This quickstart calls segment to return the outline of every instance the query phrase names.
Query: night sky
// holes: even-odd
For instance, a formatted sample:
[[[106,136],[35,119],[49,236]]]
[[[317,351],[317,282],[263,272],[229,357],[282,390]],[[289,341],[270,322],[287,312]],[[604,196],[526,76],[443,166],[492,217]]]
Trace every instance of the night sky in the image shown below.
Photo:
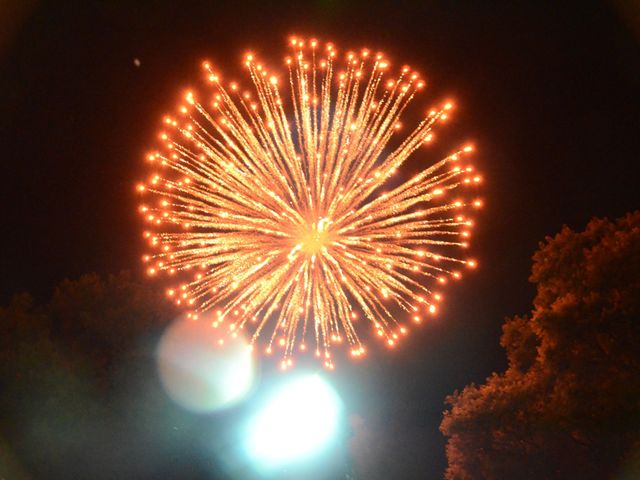
[[[230,78],[242,79],[241,55],[250,49],[279,66],[289,34],[299,34],[333,41],[342,49],[366,47],[386,52],[396,66],[407,63],[421,71],[430,85],[415,103],[427,108],[451,97],[457,105],[451,122],[439,129],[435,148],[421,150],[409,168],[416,170],[456,146],[471,141],[478,148],[474,163],[484,173],[484,208],[478,217],[471,250],[481,266],[458,286],[449,287],[443,312],[390,355],[373,354],[360,364],[340,365],[334,379],[351,415],[359,417],[371,443],[368,454],[387,456],[404,478],[440,478],[445,465],[444,440],[438,432],[446,395],[505,367],[506,361],[499,345],[500,328],[505,317],[529,312],[534,289],[528,282],[532,255],[539,241],[566,225],[580,230],[593,215],[614,218],[639,207],[637,162],[640,149],[640,17],[630,2],[384,2],[326,1],[298,2],[135,2],[123,1],[8,2],[0,16],[0,134],[3,223],[0,254],[1,301],[5,304],[15,292],[28,291],[45,301],[58,281],[94,271],[105,274],[126,270],[141,271],[142,231],[134,185],[145,174],[144,153],[154,144],[162,113],[173,111],[185,87],[201,87],[200,61],[210,58]]]

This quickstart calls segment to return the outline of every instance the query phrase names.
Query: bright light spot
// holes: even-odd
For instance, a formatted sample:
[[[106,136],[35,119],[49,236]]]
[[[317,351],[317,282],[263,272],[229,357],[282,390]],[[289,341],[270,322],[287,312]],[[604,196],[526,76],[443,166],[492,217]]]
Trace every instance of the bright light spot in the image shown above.
[[[273,395],[266,406],[253,420],[250,429],[247,447],[249,454],[256,460],[265,465],[281,464],[307,456],[322,448],[336,435],[341,407],[339,398],[334,389],[317,374],[297,378],[283,386]]]
[[[302,232],[299,239],[302,250],[311,255],[319,253],[330,241],[330,232],[327,231],[323,220],[321,218],[317,223],[313,223],[309,228]]]
[[[248,392],[253,384],[254,372],[253,358],[246,342],[239,335],[236,339],[223,337],[219,329],[213,328],[210,322],[204,320],[191,320],[182,318],[176,321],[166,330],[158,346],[157,357],[159,375],[164,388],[168,395],[177,403],[189,410],[197,412],[210,412],[230,405],[242,399]]]

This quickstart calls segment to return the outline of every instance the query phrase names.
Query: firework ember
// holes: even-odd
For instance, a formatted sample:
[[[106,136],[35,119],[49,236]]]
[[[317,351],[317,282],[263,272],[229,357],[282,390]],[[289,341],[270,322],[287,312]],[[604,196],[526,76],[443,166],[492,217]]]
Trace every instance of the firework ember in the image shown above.
[[[290,40],[290,56],[285,58],[286,75],[280,77],[249,53],[243,61],[252,82],[251,90],[225,81],[208,61],[203,66],[211,91],[201,97],[188,91],[176,116],[165,116],[160,148],[147,156],[154,173],[137,188],[149,197],[140,209],[151,228],[145,232],[153,251],[144,257],[150,275],[165,273],[177,282],[166,292],[177,304],[187,306],[190,317],[224,330],[232,337],[243,332],[267,353],[281,352],[283,369],[292,365],[294,352],[311,350],[330,368],[334,368],[331,346],[347,344],[353,357],[365,355],[364,338],[372,336],[394,347],[414,323],[436,313],[442,295],[433,289],[461,276],[459,269],[475,267],[475,261],[459,257],[466,247],[472,222],[466,212],[481,202],[457,193],[459,188],[481,182],[466,161],[472,148],[465,145],[402,183],[390,181],[409,157],[433,139],[432,127],[446,119],[453,105],[445,103],[427,113],[409,134],[403,136],[399,117],[426,83],[407,66],[392,75],[388,59],[367,50],[340,54],[333,45],[295,38]]]

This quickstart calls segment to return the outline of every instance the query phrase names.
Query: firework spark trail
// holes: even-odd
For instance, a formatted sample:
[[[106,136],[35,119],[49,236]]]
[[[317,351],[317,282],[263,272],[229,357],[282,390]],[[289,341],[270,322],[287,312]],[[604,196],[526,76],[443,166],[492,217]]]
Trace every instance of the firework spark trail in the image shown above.
[[[419,324],[423,312],[434,314],[441,297],[431,286],[461,276],[455,265],[474,267],[475,261],[458,259],[449,251],[466,247],[471,221],[464,213],[469,207],[480,206],[480,201],[449,200],[451,190],[481,181],[471,167],[457,165],[473,148],[466,146],[433,164],[408,181],[383,193],[379,190],[416,150],[433,139],[433,125],[446,119],[452,104],[431,111],[404,140],[392,142],[401,127],[399,118],[425,82],[406,66],[392,79],[386,58],[365,50],[348,54],[341,62],[333,45],[292,38],[290,45],[293,54],[285,59],[288,71],[286,83],[270,72],[249,53],[244,60],[254,86],[253,94],[230,82],[227,88],[209,63],[202,65],[214,93],[209,101],[201,103],[188,91],[179,118],[166,117],[161,149],[147,157],[157,171],[138,190],[151,193],[152,201],[139,207],[154,230],[145,232],[155,253],[144,256],[150,275],[163,271],[184,281],[167,292],[179,305],[189,306],[191,318],[210,318],[213,327],[227,329],[234,338],[240,330],[250,331],[253,341],[266,334],[266,353],[280,347],[283,354],[283,369],[291,365],[295,346],[305,352],[309,338],[315,342],[315,354],[333,369],[330,346],[347,341],[355,358],[365,354],[358,317],[370,323],[377,335],[392,347],[409,328],[396,320],[393,310],[398,307]],[[280,84],[290,91],[290,98],[282,96]]]

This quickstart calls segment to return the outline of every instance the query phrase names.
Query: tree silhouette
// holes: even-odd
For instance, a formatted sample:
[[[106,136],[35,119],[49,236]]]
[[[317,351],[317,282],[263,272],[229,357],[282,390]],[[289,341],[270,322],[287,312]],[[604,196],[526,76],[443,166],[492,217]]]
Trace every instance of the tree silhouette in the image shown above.
[[[592,219],[584,232],[577,233],[565,227],[554,238],[548,237],[534,254],[531,281],[538,286],[533,310],[529,316],[513,318],[505,322],[501,343],[508,356],[508,370],[501,374],[493,374],[482,386],[471,385],[447,398],[450,408],[445,412],[441,430],[448,438],[447,454],[449,464],[445,477],[450,480],[485,479],[574,479],[638,478],[640,472],[638,454],[640,450],[640,211],[612,222],[605,219]]]
[[[170,408],[156,379],[153,351],[158,334],[177,314],[173,306],[165,300],[158,287],[135,279],[127,272],[103,277],[90,273],[77,280],[65,280],[56,288],[50,303],[38,306],[28,294],[16,295],[7,307],[0,310],[0,431],[23,464],[19,469],[3,463],[0,456],[0,478],[119,478],[140,476],[146,467],[139,457],[136,462],[122,460],[138,453],[131,447],[141,437],[140,428],[160,437],[167,432],[153,430],[164,428],[153,423],[153,418],[162,418]]]

